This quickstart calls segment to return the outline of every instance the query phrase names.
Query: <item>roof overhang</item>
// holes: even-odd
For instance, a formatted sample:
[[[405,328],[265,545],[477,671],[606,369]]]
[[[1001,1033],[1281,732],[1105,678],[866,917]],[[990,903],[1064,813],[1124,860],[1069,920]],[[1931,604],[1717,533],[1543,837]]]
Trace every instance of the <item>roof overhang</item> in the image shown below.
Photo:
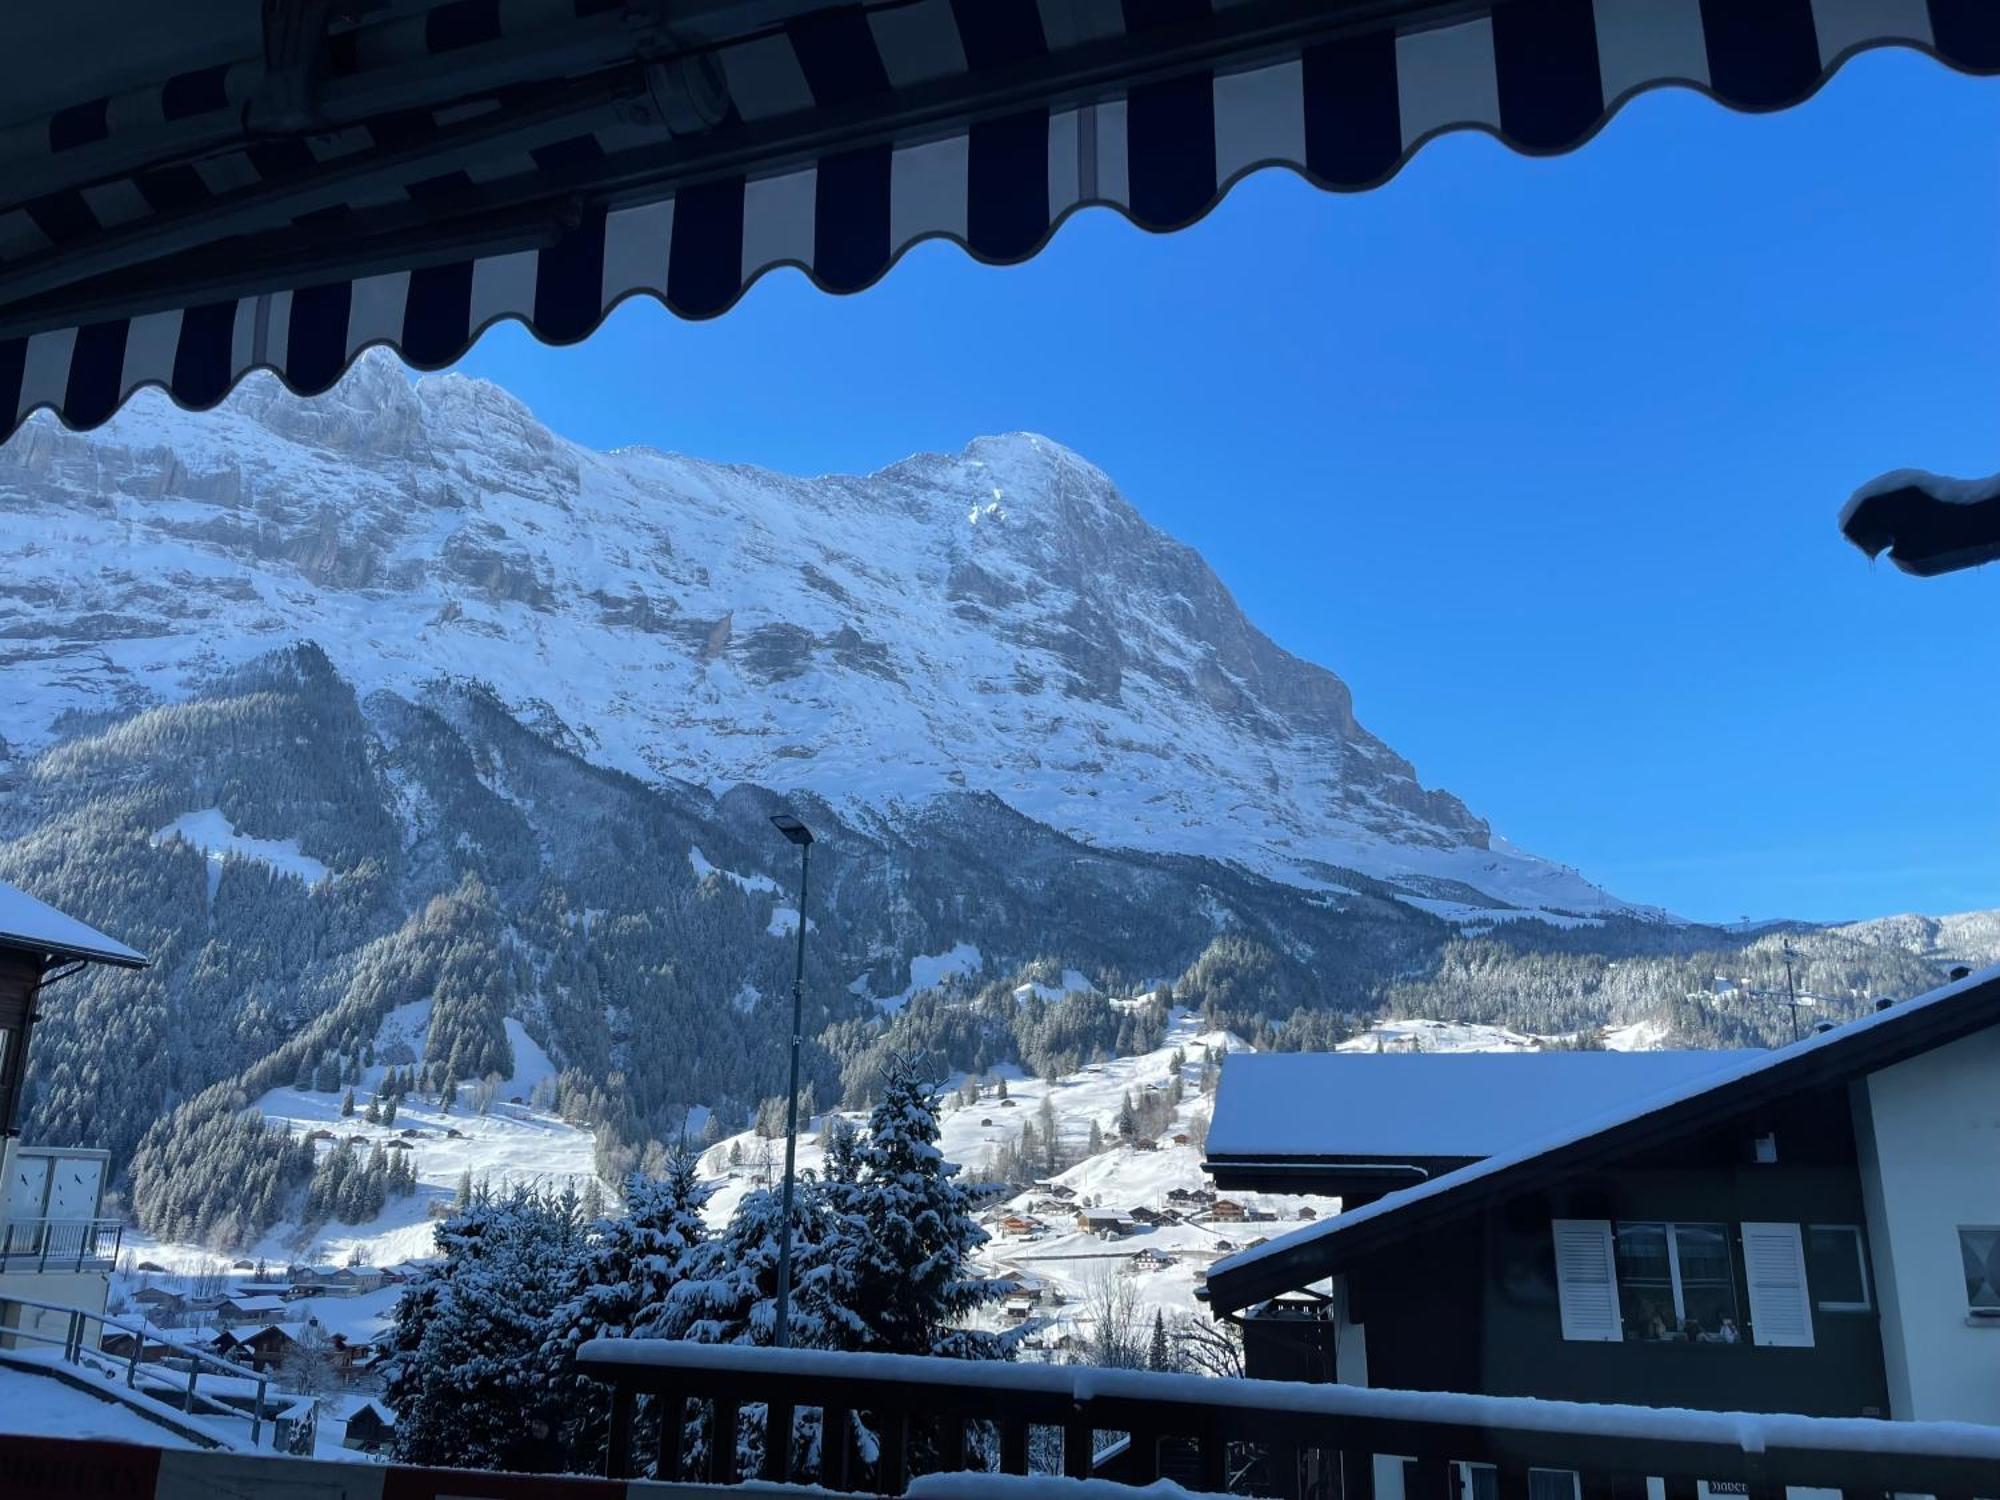
[[[206,0],[200,24],[135,0],[84,0],[0,21],[0,99],[21,113],[0,133],[0,434],[41,406],[79,427],[103,421],[140,385],[160,385],[187,407],[210,406],[250,369],[269,368],[302,394],[327,388],[364,347],[387,343],[420,368],[453,362],[491,322],[514,317],[550,343],[582,339],[622,297],[648,293],[687,318],[720,314],[764,271],[791,264],[832,292],[866,287],[918,240],[947,237],[987,262],[1027,258],[1079,207],[1106,204],[1155,231],[1191,223],[1250,170],[1281,164],[1332,190],[1373,187],[1440,132],[1483,129],[1524,153],[1558,153],[1586,141],[1628,97],[1666,83],[1695,87],[1740,110],[1778,109],[1807,97],[1851,54],[1874,45],[1914,45],[1965,71],[2000,71],[2000,29],[1988,0],[1843,0],[1736,6],[1677,0],[1103,0],[343,0]]]
[[[1475,1157],[1431,1158],[1403,1162],[1329,1157],[1320,1158],[1211,1156],[1201,1164],[1220,1191],[1304,1194],[1340,1198],[1346,1207],[1354,1207],[1400,1189],[1421,1183],[1479,1160]]]
[[[150,966],[147,956],[10,884],[0,881],[0,949],[29,955],[46,965],[55,962],[95,962],[136,969]]]
[[[1811,1089],[1849,1082],[2000,1023],[2000,968],[1993,968],[1777,1052],[1749,1060],[1743,1069],[1650,1101],[1640,1100],[1613,1121],[1519,1153],[1482,1162],[1216,1263],[1207,1280],[1211,1306],[1225,1314],[1339,1273],[1358,1259],[1453,1225],[1507,1198],[1544,1188]]]
[[[1840,513],[1839,527],[1849,541],[1873,558],[1885,552],[1900,570],[1918,576],[1933,576],[2000,560],[2000,475],[1981,480],[1960,480],[1909,469],[1882,476],[1855,493]]]

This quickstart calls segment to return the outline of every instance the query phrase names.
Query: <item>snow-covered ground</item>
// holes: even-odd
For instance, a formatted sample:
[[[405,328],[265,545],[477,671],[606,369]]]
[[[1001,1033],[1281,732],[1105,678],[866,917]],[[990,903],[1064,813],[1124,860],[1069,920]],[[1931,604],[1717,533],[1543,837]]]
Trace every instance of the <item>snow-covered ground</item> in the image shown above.
[[[226,858],[237,857],[263,863],[278,873],[298,877],[310,888],[326,881],[330,873],[323,862],[302,853],[296,839],[265,839],[241,834],[218,808],[209,808],[181,815],[151,836],[154,845],[177,839],[201,850],[207,855],[209,896],[213,900]]]
[[[392,1064],[385,1061],[364,1070],[353,1117],[340,1115],[345,1089],[329,1094],[281,1086],[260,1097],[255,1105],[266,1118],[309,1132],[325,1129],[365,1150],[396,1139],[407,1142],[419,1185],[417,1193],[390,1202],[378,1218],[360,1225],[326,1224],[308,1235],[297,1224],[281,1223],[232,1259],[263,1260],[280,1268],[290,1263],[390,1265],[433,1254],[436,1215],[451,1202],[465,1173],[500,1188],[519,1183],[583,1186],[595,1176],[593,1135],[532,1104],[538,1085],[556,1075],[556,1066],[516,1020],[504,1022],[515,1059],[514,1071],[483,1115],[474,1109],[472,1088],[461,1088],[457,1103],[447,1112],[433,1099],[412,1094],[402,1098],[393,1127],[367,1123],[363,1114]],[[385,1019],[377,1034],[376,1057],[400,1057],[398,1043],[407,1044],[412,1058],[421,1056],[430,1013],[429,1000],[399,1006]],[[161,1243],[129,1231],[124,1242],[138,1259],[189,1272],[216,1260],[215,1253],[201,1247]]]
[[[0,1433],[105,1440],[179,1449],[194,1449],[197,1444],[134,1411],[130,1406],[110,1397],[96,1397],[51,1376],[0,1364]]]

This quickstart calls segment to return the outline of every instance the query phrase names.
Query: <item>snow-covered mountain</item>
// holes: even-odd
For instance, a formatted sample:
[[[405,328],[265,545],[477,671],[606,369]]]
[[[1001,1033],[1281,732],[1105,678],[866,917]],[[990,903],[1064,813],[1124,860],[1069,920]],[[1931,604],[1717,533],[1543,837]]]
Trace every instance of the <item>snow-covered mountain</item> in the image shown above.
[[[1341,679],[1280,649],[1252,625],[1198,554],[1150,527],[1101,470],[1048,438],[1022,434],[977,439],[956,455],[920,454],[871,475],[800,478],[640,449],[595,453],[554,435],[502,389],[457,375],[411,381],[387,355],[372,355],[326,398],[298,400],[267,377],[250,381],[217,411],[191,417],[150,393],[89,435],[36,419],[0,452],[0,708],[16,756],[149,705],[195,695],[231,667],[293,642],[314,641],[363,699],[380,688],[410,699],[439,677],[485,682],[517,718],[600,765],[651,780],[812,790],[857,824],[901,828],[939,794],[988,793],[1030,819],[1098,847],[1202,855],[1314,891],[1339,892],[1359,871],[1411,905],[1466,923],[1523,913],[1643,915],[1568,869],[1512,848],[1450,793],[1423,788],[1408,763],[1361,725]]]

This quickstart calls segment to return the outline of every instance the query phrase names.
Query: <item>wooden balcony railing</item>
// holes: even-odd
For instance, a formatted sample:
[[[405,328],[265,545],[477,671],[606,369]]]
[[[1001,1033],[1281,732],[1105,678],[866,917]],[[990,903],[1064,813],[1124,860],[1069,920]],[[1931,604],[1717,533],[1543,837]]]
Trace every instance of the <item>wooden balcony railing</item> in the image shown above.
[[[645,1393],[659,1403],[658,1436],[650,1456],[655,1479],[738,1483],[737,1426],[746,1405],[768,1408],[767,1433],[790,1434],[797,1410],[818,1408],[826,1437],[816,1478],[824,1487],[902,1495],[916,1454],[937,1471],[976,1470],[985,1451],[1001,1473],[1028,1473],[1032,1428],[1060,1433],[1061,1471],[1076,1478],[1107,1472],[1098,1457],[1108,1433],[1130,1437],[1112,1472],[1135,1485],[1160,1477],[1163,1448],[1191,1449],[1195,1468],[1181,1483],[1210,1492],[1241,1486],[1246,1457],[1261,1457],[1262,1493],[1295,1494],[1301,1456],[1311,1456],[1315,1491],[1328,1500],[1371,1500],[1377,1454],[1400,1457],[1408,1500],[1462,1500],[1462,1465],[1491,1465],[1502,1500],[1525,1500],[1535,1470],[1575,1473],[1582,1497],[1645,1497],[1648,1477],[1663,1480],[1668,1500],[1694,1500],[1698,1481],[1741,1483],[1751,1497],[1783,1500],[1785,1486],[1824,1487],[1855,1496],[1930,1495],[1942,1500],[2000,1500],[2000,1426],[1683,1411],[1049,1366],[638,1340],[596,1340],[579,1349],[578,1368],[613,1387],[606,1475],[631,1475],[636,1398]],[[683,1450],[691,1402],[706,1407],[709,1436],[703,1473],[683,1476]],[[798,1473],[788,1440],[766,1443],[761,1478],[782,1482]],[[863,1466],[850,1441],[853,1415],[863,1413],[880,1451]]]

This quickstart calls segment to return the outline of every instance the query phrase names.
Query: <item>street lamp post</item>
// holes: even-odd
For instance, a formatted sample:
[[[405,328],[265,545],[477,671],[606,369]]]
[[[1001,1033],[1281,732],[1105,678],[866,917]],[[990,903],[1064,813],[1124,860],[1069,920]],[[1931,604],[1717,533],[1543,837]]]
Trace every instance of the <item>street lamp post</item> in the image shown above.
[[[789,1312],[791,1282],[792,1232],[802,1020],[803,968],[805,951],[807,874],[813,835],[803,822],[787,812],[771,816],[771,822],[786,839],[800,849],[800,869],[788,1095],[785,1164],[781,1203],[782,1225],[774,1343],[778,1348],[790,1347]]]

